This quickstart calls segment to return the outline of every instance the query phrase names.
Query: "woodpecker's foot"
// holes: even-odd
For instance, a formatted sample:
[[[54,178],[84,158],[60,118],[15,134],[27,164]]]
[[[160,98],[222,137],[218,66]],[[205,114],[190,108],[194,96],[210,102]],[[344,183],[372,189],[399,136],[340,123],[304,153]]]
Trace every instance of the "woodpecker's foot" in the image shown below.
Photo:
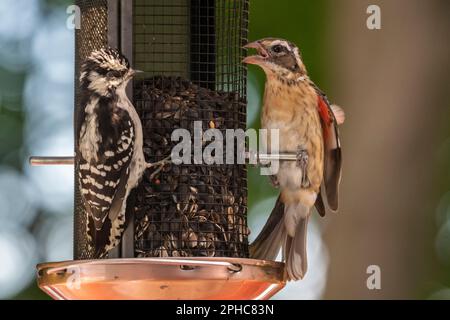
[[[309,180],[307,176],[307,169],[309,157],[307,151],[301,147],[299,147],[297,154],[297,165],[302,171],[301,187],[305,188],[309,187]]]
[[[276,175],[271,175],[269,176],[272,186],[276,188],[279,188],[280,184],[279,186],[279,182],[278,179]]]
[[[153,180],[157,174],[159,174],[164,167],[172,162],[171,160],[171,156],[168,157],[160,161],[153,163],[146,163],[146,168],[149,169],[156,168],[152,173],[150,176],[150,180]]]

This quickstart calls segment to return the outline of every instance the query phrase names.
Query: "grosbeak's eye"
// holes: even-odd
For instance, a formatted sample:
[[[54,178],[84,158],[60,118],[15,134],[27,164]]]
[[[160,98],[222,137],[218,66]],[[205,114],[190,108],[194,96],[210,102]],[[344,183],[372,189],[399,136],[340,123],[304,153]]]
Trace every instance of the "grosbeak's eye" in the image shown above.
[[[279,53],[283,51],[283,47],[280,45],[276,45],[272,47],[272,51],[276,53]]]

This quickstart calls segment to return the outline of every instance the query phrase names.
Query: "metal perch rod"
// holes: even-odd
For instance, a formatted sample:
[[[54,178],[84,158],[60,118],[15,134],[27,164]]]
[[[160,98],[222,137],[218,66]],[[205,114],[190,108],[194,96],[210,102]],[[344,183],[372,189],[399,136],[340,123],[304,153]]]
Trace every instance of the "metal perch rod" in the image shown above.
[[[65,157],[57,156],[59,157],[43,156],[39,157],[33,156],[29,158],[29,163],[33,166],[57,166],[70,165],[74,165],[74,157]],[[277,160],[292,161],[297,161],[297,154],[289,154],[285,153],[281,154],[251,154],[247,152],[246,155],[246,159],[257,159],[259,163],[259,161],[273,161]]]
[[[60,165],[73,165],[74,163],[74,157],[54,157],[46,156],[40,157],[32,156],[34,157],[30,157],[29,162],[32,166],[41,166]]]
[[[278,154],[270,154],[251,152],[246,152],[246,159],[251,160],[257,160],[257,162],[264,161],[274,161],[278,160],[291,161],[296,161],[297,159],[297,155],[295,154],[284,153]]]

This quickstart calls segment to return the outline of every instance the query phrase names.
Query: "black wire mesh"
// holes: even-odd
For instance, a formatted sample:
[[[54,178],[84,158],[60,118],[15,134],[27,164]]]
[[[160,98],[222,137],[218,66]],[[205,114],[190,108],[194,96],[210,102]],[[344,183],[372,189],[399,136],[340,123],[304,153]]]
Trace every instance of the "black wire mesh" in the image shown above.
[[[108,44],[107,26],[108,20],[107,0],[78,0],[74,3],[80,8],[81,14],[81,29],[76,30],[75,39],[75,115],[79,114],[78,110],[80,107],[79,76],[81,63],[90,55],[92,51],[100,49]],[[82,204],[78,184],[78,164],[75,162],[75,201],[74,224],[74,259],[90,259],[94,253],[89,251],[86,228],[87,224],[87,217]],[[82,120],[75,117],[75,140],[77,140],[77,132],[78,123]],[[75,141],[75,147],[79,142]]]
[[[246,42],[248,2],[240,0],[191,0],[149,1],[137,0],[134,11],[139,13],[139,18],[134,21],[135,39],[135,52],[134,61],[137,68],[146,72],[146,78],[135,81],[134,102],[143,122],[145,147],[144,152],[149,162],[163,160],[177,143],[170,140],[174,129],[188,129],[194,146],[194,123],[198,120],[204,130],[217,129],[221,131],[225,141],[226,129],[246,129],[245,97],[246,70],[241,63],[244,53],[242,47]],[[162,172],[151,179],[148,171],[137,193],[136,218],[135,225],[136,255],[141,257],[156,256],[203,256],[248,257],[247,198],[246,170],[244,165],[227,165],[185,164],[166,166]]]
[[[136,220],[136,251],[138,256],[217,256],[246,257],[248,252],[247,241],[248,231],[246,223],[247,202],[246,173],[244,165],[226,164],[187,164],[177,165],[173,164],[165,167],[162,172],[153,177],[151,171],[147,172],[142,185],[139,189],[135,214]],[[171,136],[174,129],[186,129],[190,134],[192,146],[194,146],[194,127],[196,121],[205,130],[213,128],[219,130],[225,139],[226,129],[241,128],[245,126],[244,115],[238,110],[246,105],[237,93],[216,91],[201,87],[181,78],[156,77],[137,82],[135,92],[135,104],[144,124],[144,152],[149,162],[160,161],[167,156],[178,142],[171,142]],[[190,163],[195,163],[192,155]]]
[[[148,1],[144,0],[134,0],[134,54],[135,68],[146,71],[150,74],[155,75],[179,76],[188,77],[189,69],[190,36],[189,21],[189,0],[152,0]]]
[[[153,162],[165,158],[176,143],[170,140],[173,129],[183,128],[193,133],[194,121],[200,121],[204,130],[211,128],[219,129],[225,135],[225,129],[246,129],[246,69],[241,63],[245,53],[242,47],[247,41],[248,0],[133,0],[133,53],[134,68],[145,71],[146,75],[134,81],[134,104],[142,120],[144,132],[144,152],[148,161]],[[135,255],[140,257],[163,256],[203,256],[248,257],[247,196],[246,165],[224,165],[186,164],[178,165],[167,165],[157,176],[150,177],[151,171],[146,172],[142,182],[135,192],[134,216],[135,236]],[[80,63],[93,51],[108,44],[108,0],[79,0],[75,3],[80,7],[82,14],[82,25],[76,36],[76,74],[78,78]],[[75,187],[75,233],[74,253],[75,259],[89,259],[93,254],[88,251],[86,229],[86,216],[83,212],[77,185]],[[79,92],[76,90],[76,107],[79,103]]]

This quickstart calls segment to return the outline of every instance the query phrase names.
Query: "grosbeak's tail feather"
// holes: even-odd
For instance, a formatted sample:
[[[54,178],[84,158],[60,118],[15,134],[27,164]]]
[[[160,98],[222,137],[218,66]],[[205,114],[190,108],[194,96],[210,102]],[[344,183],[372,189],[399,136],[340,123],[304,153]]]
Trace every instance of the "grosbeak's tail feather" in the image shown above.
[[[270,216],[262,230],[259,234],[255,241],[250,245],[250,256],[255,259],[270,260],[275,260],[277,256],[282,245],[282,242],[285,241],[285,230],[283,218],[284,212],[284,206],[279,197],[272,211]]]
[[[307,226],[310,208],[300,203],[285,206],[279,197],[268,220],[255,241],[250,246],[250,256],[254,259],[271,260],[275,260],[281,248],[283,248],[283,258],[286,262],[286,266],[287,280],[299,280],[303,278],[307,270],[307,255],[306,248]]]
[[[286,261],[286,272],[289,280],[295,281],[303,279],[307,271],[307,253],[306,249],[307,237],[307,233],[308,215],[298,221],[295,234],[293,238],[288,235],[286,243],[284,247],[284,254]]]
[[[259,241],[255,243],[251,246],[251,257],[254,259],[267,260],[272,261],[276,260],[282,246],[282,244],[286,238],[286,230],[282,220],[278,222],[270,233],[268,233],[265,241]]]
[[[294,204],[285,205],[285,210],[284,221],[287,231],[287,238],[284,247],[284,255],[286,263],[286,271],[288,280],[296,281],[302,279],[306,273],[307,269],[307,258],[306,243],[308,216],[309,218],[311,208],[301,202],[293,203]]]
[[[318,213],[321,217],[324,217],[326,213],[326,211],[322,196],[321,192],[319,190],[315,204],[315,207]]]

